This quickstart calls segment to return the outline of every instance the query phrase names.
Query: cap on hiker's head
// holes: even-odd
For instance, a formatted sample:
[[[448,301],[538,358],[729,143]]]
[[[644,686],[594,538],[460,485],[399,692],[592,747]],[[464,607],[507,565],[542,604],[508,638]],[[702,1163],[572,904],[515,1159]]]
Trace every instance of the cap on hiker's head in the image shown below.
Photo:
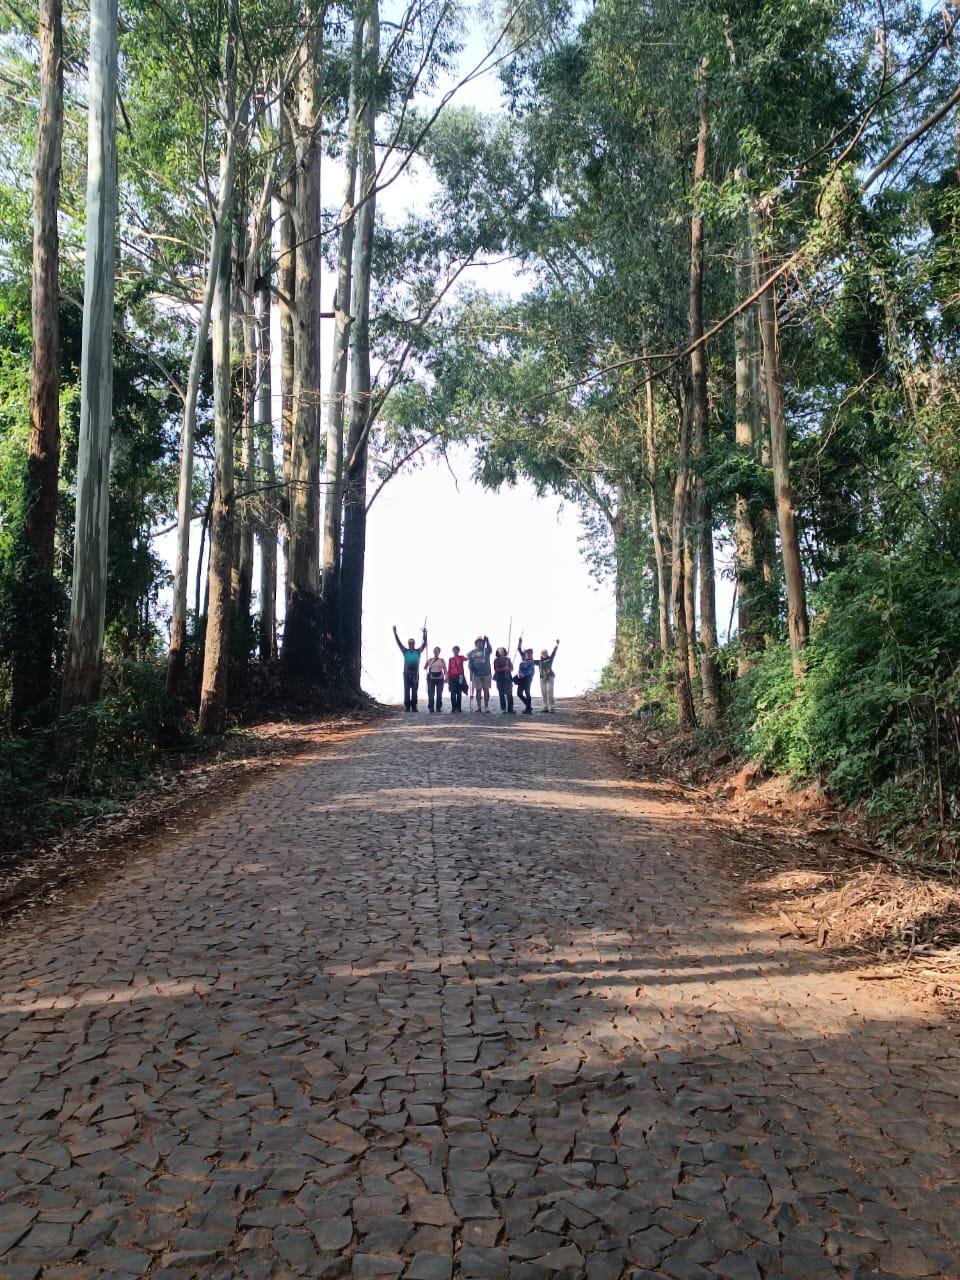
[[[545,657],[549,656],[549,651],[545,648],[544,647],[541,651],[541,657]]]
[[[416,647],[414,638],[408,638],[408,647],[412,648]]]
[[[483,643],[483,637],[476,637],[478,638],[474,641],[477,646],[481,646]]]
[[[503,646],[501,646],[496,649],[497,656],[502,656],[506,655],[507,649]]]

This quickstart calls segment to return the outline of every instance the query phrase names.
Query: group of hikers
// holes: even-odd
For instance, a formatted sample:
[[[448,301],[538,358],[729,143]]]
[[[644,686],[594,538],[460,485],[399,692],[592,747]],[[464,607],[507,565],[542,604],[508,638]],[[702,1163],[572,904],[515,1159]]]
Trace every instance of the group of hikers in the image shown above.
[[[462,696],[468,692],[476,713],[490,713],[490,696],[493,682],[498,690],[501,713],[514,714],[514,687],[525,714],[532,714],[532,681],[538,672],[543,713],[554,713],[556,709],[554,693],[555,677],[553,665],[559,643],[558,638],[552,652],[542,648],[539,660],[534,658],[532,648],[524,649],[521,635],[517,650],[519,660],[516,672],[506,646],[500,646],[494,651],[489,638],[485,635],[476,639],[474,648],[464,655],[456,644],[449,659],[444,658],[440,647],[434,647],[425,665],[429,713],[442,713],[444,685],[448,686],[452,713],[463,713]],[[426,626],[422,631],[422,642],[418,646],[412,637],[404,645],[394,624],[393,635],[403,655],[404,711],[417,713],[421,658],[428,646]]]

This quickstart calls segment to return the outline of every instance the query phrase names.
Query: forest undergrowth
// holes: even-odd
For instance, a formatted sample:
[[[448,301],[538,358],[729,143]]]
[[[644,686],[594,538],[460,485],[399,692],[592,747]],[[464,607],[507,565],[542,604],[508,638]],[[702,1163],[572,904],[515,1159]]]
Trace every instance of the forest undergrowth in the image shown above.
[[[794,804],[814,787],[824,805],[900,864],[943,875],[960,874],[960,565],[942,550],[936,558],[922,548],[899,556],[862,553],[825,579],[813,597],[816,606],[802,674],[796,677],[787,644],[772,643],[734,680],[740,653],[735,643],[720,653],[726,707],[716,726],[691,732],[675,732],[670,682],[657,669],[607,671],[607,688],[628,688],[631,711],[624,724],[629,743],[648,751],[656,744],[658,767],[695,783],[718,786],[738,777],[741,792],[763,777],[780,776],[791,783],[780,802]]]
[[[250,703],[243,714],[235,713],[225,734],[213,742],[199,735],[189,717],[173,723],[156,712],[171,710],[165,700],[142,702],[134,697],[129,671],[125,683],[119,673],[110,673],[111,692],[98,705],[103,713],[98,720],[77,718],[75,732],[82,741],[56,743],[43,734],[0,745],[0,921],[77,893],[86,882],[98,880],[133,853],[145,850],[152,834],[173,834],[220,803],[227,803],[268,769],[280,767],[338,735],[354,732],[384,713],[372,700],[348,707],[322,709],[303,705]],[[13,791],[14,768],[26,771],[28,766],[51,766],[48,787],[24,785]],[[10,757],[19,746],[22,752],[12,767]]]
[[[107,664],[102,698],[87,706],[78,707],[49,724],[38,723],[26,734],[0,739],[0,874],[67,830],[92,828],[92,824],[130,813],[143,803],[151,807],[156,796],[165,795],[168,808],[186,777],[244,755],[257,758],[290,748],[289,738],[321,721],[336,722],[345,715],[365,716],[375,712],[372,699],[340,695],[323,698],[318,691],[300,702],[281,692],[277,673],[262,665],[247,666],[231,706],[228,731],[223,739],[209,739],[197,732],[196,718],[185,699],[169,695],[165,689],[165,665],[157,660]],[[290,733],[277,738],[277,725],[289,725]]]

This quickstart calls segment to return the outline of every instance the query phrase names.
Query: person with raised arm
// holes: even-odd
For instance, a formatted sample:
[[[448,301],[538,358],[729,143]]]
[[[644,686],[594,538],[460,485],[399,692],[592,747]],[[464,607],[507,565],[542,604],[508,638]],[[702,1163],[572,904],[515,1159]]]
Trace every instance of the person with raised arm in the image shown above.
[[[553,664],[560,641],[557,639],[552,653],[542,648],[540,658],[536,661],[536,665],[539,669],[540,681],[540,690],[543,703],[542,712],[547,713],[556,713],[554,692],[555,676]]]
[[[434,647],[432,657],[428,659],[425,665],[427,676],[428,707],[429,713],[442,713],[443,690],[447,675],[447,662],[442,658],[440,647]]]
[[[532,714],[531,684],[537,665],[533,658],[533,649],[524,650],[522,636],[518,640],[518,653],[520,660],[518,667],[517,692],[519,698],[524,704],[524,714]]]
[[[492,679],[491,662],[492,646],[487,635],[476,638],[474,649],[467,654],[469,670],[476,699],[476,712],[484,711],[489,714],[489,702]]]
[[[498,690],[501,712],[507,714],[514,714],[513,683],[513,664],[506,647],[501,646],[497,648],[493,663],[493,674]]]
[[[401,641],[395,624],[393,625],[393,634],[398,647],[403,655],[404,711],[417,713],[420,657],[427,648],[427,633],[425,625],[422,631],[422,643],[417,647],[414,639],[410,638],[405,646]]]

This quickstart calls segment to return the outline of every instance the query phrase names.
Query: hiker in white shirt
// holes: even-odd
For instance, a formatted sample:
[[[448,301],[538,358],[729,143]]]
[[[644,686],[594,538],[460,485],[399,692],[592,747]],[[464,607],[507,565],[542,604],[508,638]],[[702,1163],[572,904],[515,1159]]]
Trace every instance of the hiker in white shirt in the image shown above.
[[[447,675],[447,663],[441,656],[441,647],[434,647],[432,657],[424,664],[427,677],[428,709],[430,713],[442,713],[443,691]]]

